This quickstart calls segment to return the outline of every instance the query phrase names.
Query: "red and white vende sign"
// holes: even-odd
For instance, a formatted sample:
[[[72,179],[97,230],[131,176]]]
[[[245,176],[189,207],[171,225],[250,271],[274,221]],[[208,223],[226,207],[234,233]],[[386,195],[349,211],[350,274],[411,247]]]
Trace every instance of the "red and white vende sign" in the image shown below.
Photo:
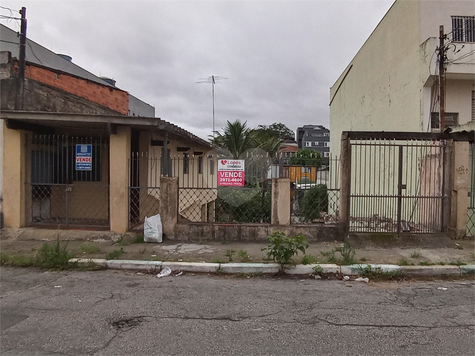
[[[245,182],[245,160],[227,159],[218,160],[218,186],[244,186]]]

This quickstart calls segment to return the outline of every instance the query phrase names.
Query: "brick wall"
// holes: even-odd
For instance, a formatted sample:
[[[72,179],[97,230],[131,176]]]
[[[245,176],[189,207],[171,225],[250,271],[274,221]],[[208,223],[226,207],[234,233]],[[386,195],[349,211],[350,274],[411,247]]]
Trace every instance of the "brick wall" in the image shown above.
[[[125,115],[128,115],[128,93],[122,90],[105,85],[101,85],[97,83],[70,75],[56,72],[40,67],[35,66],[28,64],[25,72],[25,76],[48,85],[52,86],[83,98],[118,112]]]

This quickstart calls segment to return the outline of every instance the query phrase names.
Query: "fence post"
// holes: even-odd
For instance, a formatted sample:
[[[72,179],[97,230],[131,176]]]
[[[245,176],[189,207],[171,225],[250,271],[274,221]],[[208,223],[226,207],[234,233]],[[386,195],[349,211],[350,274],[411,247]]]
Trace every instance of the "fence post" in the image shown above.
[[[272,181],[272,195],[271,218],[271,225],[290,225],[291,216],[290,205],[290,179],[286,178],[273,178]]]
[[[109,202],[110,206],[110,230],[119,233],[124,233],[128,230],[129,212],[129,194],[128,187],[129,179],[128,160],[131,155],[131,131],[130,127],[122,127],[118,126],[117,134],[110,134],[109,162],[110,194]]]
[[[349,136],[348,132],[342,132],[341,141],[340,170],[340,211],[339,228],[339,232],[343,234],[347,234],[349,230],[350,212],[350,203],[351,181],[351,149]]]
[[[469,165],[469,150],[470,146],[469,142],[459,142],[455,141],[453,144],[453,151],[451,157],[453,161],[451,172],[452,178],[452,188],[449,184],[447,191],[451,190],[451,198],[450,227],[449,231],[452,238],[460,238],[465,236],[468,217],[468,213],[467,209],[468,205],[468,192],[470,176]]]
[[[162,227],[164,235],[169,239],[173,239],[175,236],[175,229],[178,219],[178,208],[179,204],[178,199],[178,177],[162,177],[160,181],[160,214],[162,223]]]

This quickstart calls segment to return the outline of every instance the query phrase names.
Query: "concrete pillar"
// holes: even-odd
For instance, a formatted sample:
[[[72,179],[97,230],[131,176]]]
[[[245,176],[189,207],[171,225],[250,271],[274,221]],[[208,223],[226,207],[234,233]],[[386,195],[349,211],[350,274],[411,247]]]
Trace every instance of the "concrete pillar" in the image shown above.
[[[175,237],[175,227],[178,221],[178,178],[174,177],[161,177],[160,188],[160,213],[162,225],[163,232],[167,239],[172,239]]]
[[[340,212],[339,229],[341,233],[346,235],[349,231],[350,211],[350,203],[351,181],[351,151],[350,140],[347,132],[342,132],[341,140],[340,167]]]
[[[125,233],[128,229],[128,210],[129,206],[128,191],[129,174],[128,165],[128,161],[131,154],[131,128],[119,126],[117,129],[117,134],[110,135],[110,225],[111,231],[119,233]]]
[[[459,238],[465,236],[468,217],[467,211],[468,205],[468,192],[470,181],[470,169],[469,156],[470,144],[467,142],[455,142],[453,144],[452,163],[452,180],[453,184],[452,188],[450,226],[450,236],[453,238]]]
[[[275,177],[272,181],[272,195],[271,218],[271,224],[276,225],[290,225],[291,220],[291,216],[290,185],[290,179],[286,178],[281,178],[275,179]]]
[[[8,129],[3,119],[3,130],[3,203],[4,227],[19,228],[25,225],[25,143],[26,137],[25,133],[16,130]]]
[[[208,203],[209,217],[209,221],[207,222],[215,222],[215,201],[211,201],[213,202]]]

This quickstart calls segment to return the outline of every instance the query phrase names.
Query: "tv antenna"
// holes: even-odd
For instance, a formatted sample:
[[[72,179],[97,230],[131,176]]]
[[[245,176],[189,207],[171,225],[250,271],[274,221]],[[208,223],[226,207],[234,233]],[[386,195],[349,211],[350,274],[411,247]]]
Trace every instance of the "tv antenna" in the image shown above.
[[[207,78],[201,78],[195,83],[211,83],[212,85],[212,131],[213,139],[215,136],[215,91],[214,87],[217,82],[221,80],[228,79],[227,77],[215,76],[213,75]]]

